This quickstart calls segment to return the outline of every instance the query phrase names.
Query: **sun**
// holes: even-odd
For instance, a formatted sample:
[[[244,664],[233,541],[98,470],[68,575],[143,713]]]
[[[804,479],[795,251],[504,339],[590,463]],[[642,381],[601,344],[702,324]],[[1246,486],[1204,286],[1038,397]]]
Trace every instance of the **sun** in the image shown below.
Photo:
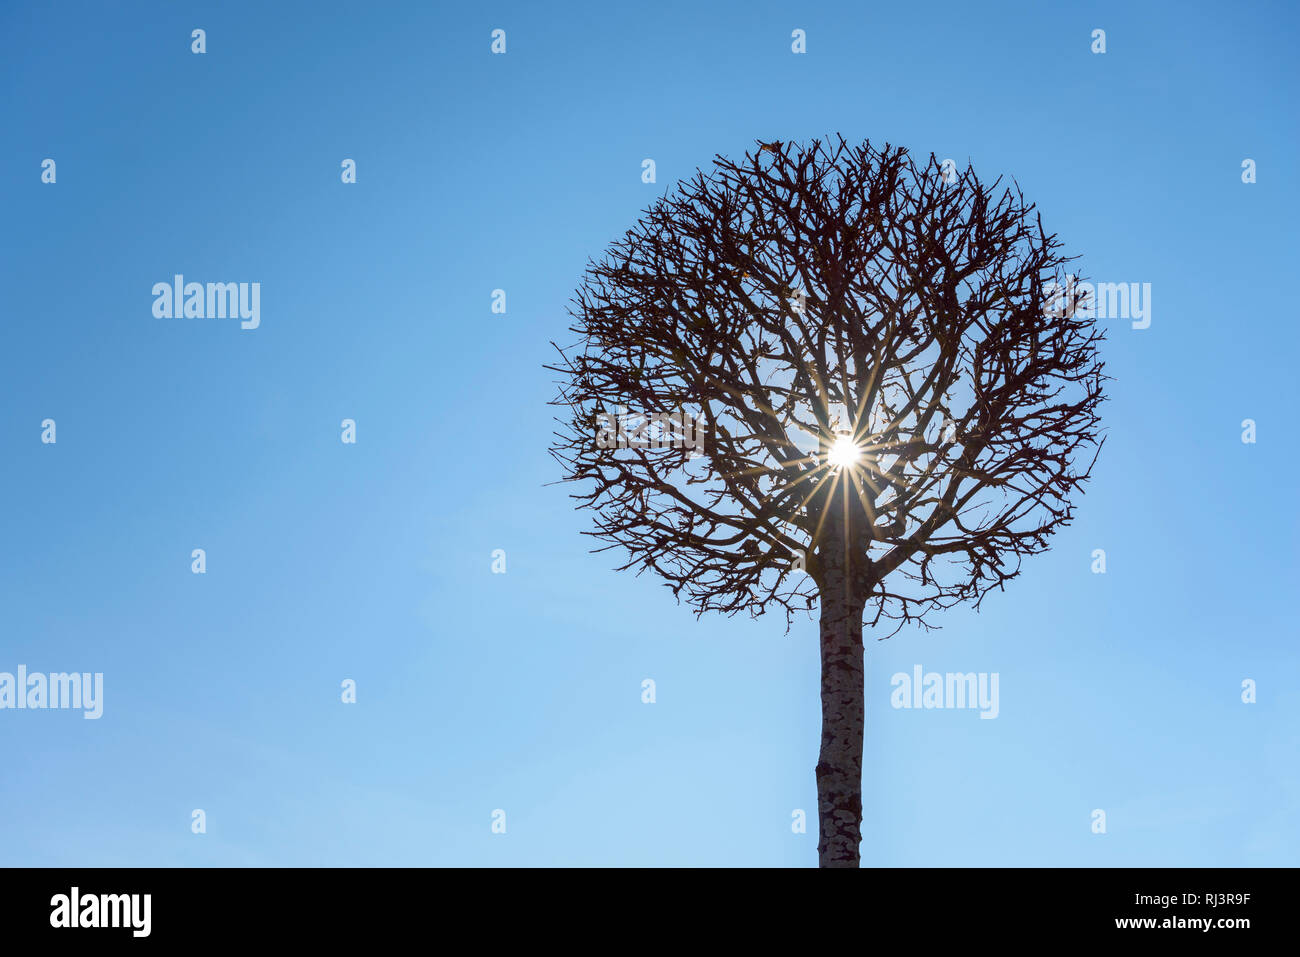
[[[837,467],[853,466],[861,459],[861,450],[854,442],[851,436],[847,433],[840,433],[831,447],[828,454],[828,461],[830,465]]]

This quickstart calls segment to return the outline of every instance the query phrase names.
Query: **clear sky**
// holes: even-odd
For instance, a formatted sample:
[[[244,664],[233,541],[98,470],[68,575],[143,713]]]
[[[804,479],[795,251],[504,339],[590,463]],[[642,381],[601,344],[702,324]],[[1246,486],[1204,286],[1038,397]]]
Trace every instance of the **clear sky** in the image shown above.
[[[1091,278],[1152,284],[1150,328],[1108,320],[1108,439],[1075,523],[1003,593],[941,617],[942,630],[868,643],[864,863],[887,865],[1287,865],[1300,859],[1300,657],[1296,643],[1297,317],[1283,280],[1293,272],[1297,220],[1296,7],[1285,3],[746,3],[700,4],[5,3],[0,10],[0,221],[5,315],[0,327],[0,670],[103,672],[105,713],[0,710],[0,864],[40,865],[816,865],[815,780],[819,722],[816,623],[696,617],[653,578],[612,572],[613,556],[593,554],[550,456],[551,340],[568,341],[566,305],[586,263],[666,190],[717,154],[837,132],[1014,176]],[[151,287],[180,273],[188,280],[261,282],[260,325],[155,318]],[[1001,713],[890,708],[891,674],[924,670],[998,673]],[[791,833],[793,810],[809,812],[809,833]],[[506,54],[490,53],[492,29],[506,30]],[[340,441],[342,419],[356,420],[356,444]],[[194,548],[206,549],[206,574],[190,572]],[[190,52],[194,28],[206,30],[206,54]],[[792,53],[792,30],[806,30],[807,53]],[[642,704],[642,679],[656,681],[657,702]],[[205,810],[207,833],[191,833],[192,810]],[[1092,833],[1092,810],[1106,811],[1107,834]],[[342,680],[356,681],[357,703],[341,702]],[[1257,681],[1257,703],[1242,703],[1243,680]],[[41,443],[44,419],[56,420],[56,444]],[[493,810],[506,811],[506,834],[491,833]]]

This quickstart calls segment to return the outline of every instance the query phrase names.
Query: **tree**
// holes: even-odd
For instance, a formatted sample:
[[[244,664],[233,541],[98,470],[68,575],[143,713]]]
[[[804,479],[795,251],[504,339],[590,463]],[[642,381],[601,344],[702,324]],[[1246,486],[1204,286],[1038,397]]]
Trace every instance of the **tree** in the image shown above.
[[[1090,474],[1102,441],[1097,410],[1103,398],[1102,335],[1086,310],[1060,297],[1070,260],[1017,186],[983,185],[972,170],[916,163],[905,149],[851,144],[838,137],[804,145],[767,143],[737,162],[721,157],[659,200],[588,269],[569,310],[577,343],[557,348],[562,418],[551,450],[569,479],[585,485],[571,496],[593,513],[598,550],[621,549],[619,570],[656,571],[697,613],[784,610],[787,622],[819,605],[822,725],[817,780],[821,866],[858,866],[864,729],[864,622],[887,638],[909,623],[930,629],[929,613],[1000,590],[1072,517],[1072,500]]]

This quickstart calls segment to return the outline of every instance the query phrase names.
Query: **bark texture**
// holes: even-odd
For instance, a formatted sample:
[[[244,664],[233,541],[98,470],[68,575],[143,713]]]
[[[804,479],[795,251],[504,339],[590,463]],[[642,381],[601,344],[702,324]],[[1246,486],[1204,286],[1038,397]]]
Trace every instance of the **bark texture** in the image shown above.
[[[851,557],[856,550],[843,551],[845,527],[834,528],[820,556],[821,579],[820,644],[822,725],[819,759],[816,769],[819,817],[819,867],[859,867],[862,807],[862,777],[865,723],[863,616],[865,594],[861,571]]]

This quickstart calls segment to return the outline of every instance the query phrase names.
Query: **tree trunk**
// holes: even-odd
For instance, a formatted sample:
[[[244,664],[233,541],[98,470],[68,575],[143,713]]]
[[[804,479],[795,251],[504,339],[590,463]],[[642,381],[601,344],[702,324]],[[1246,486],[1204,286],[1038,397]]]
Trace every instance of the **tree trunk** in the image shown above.
[[[816,771],[820,833],[818,849],[820,867],[859,867],[860,858],[862,803],[861,793],[865,722],[864,687],[864,652],[862,630],[863,599],[851,582],[844,563],[837,560],[832,547],[823,564],[827,572],[821,586],[820,633],[822,728],[819,760]]]

